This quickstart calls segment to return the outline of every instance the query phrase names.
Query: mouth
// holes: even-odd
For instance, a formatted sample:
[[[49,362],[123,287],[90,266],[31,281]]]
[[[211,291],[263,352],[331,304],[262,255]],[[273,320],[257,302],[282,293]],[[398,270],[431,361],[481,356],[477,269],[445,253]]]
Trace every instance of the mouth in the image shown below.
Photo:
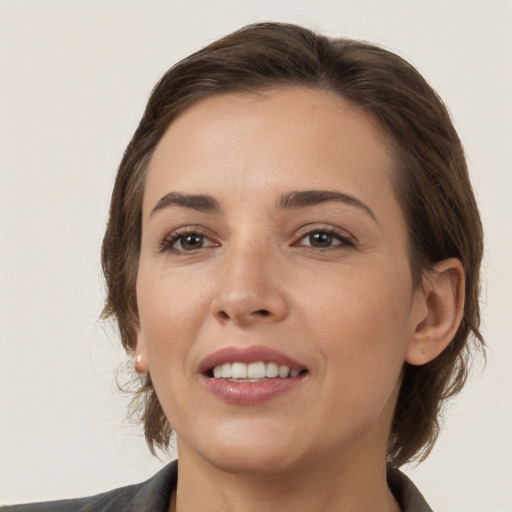
[[[286,379],[298,377],[307,373],[307,369],[303,368],[292,368],[274,361],[269,362],[259,361],[246,364],[247,363],[237,361],[232,363],[228,362],[217,365],[207,370],[206,375],[210,378],[221,379],[233,382],[263,382],[272,379]]]
[[[229,404],[248,405],[256,405],[270,400],[299,386],[305,379],[309,372],[307,367],[277,350],[263,346],[240,347],[236,346],[221,349],[206,357],[199,366],[199,372],[206,387],[214,396]]]

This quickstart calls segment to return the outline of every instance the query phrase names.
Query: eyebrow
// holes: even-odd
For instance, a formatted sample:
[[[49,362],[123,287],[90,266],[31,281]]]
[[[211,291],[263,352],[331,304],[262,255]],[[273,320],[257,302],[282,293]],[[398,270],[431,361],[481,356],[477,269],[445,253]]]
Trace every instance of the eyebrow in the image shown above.
[[[314,190],[308,190],[306,191],[295,191],[284,195],[280,197],[277,203],[278,208],[283,209],[293,209],[307,207],[329,202],[340,202],[347,205],[356,207],[362,210],[374,220],[378,224],[375,214],[372,211],[367,205],[355,197],[348,194],[336,191]]]
[[[161,198],[152,210],[150,216],[161,210],[172,205],[176,205],[204,212],[220,212],[220,205],[214,198],[208,195],[192,195],[175,192],[170,192]]]
[[[378,222],[372,210],[364,203],[358,199],[348,194],[336,191],[314,190],[308,190],[306,191],[294,191],[281,196],[277,202],[277,209],[295,209],[307,207],[329,202],[340,202],[347,205],[354,206],[362,210],[368,215],[377,223]],[[212,212],[217,213],[221,211],[220,205],[216,199],[209,195],[199,194],[194,195],[175,192],[170,192],[161,198],[152,210],[150,216],[169,206],[174,205],[197,210],[203,212]]]

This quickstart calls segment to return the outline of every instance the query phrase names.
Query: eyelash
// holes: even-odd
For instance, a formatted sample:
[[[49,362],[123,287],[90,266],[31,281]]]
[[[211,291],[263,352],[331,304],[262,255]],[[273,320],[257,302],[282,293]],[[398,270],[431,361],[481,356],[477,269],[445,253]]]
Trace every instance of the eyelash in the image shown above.
[[[294,244],[302,247],[306,247],[310,250],[314,251],[343,250],[355,248],[356,244],[355,239],[345,231],[330,227],[324,227],[320,226],[316,227],[309,226],[304,232],[300,234],[299,242],[307,238],[317,234],[324,235],[338,240],[339,243],[324,247],[317,247],[310,245]]]
[[[305,247],[312,251],[345,250],[357,247],[353,237],[349,235],[344,231],[333,228],[317,227],[309,227],[304,229],[300,236],[293,246]],[[217,246],[220,244],[211,241],[205,231],[198,227],[190,226],[175,231],[164,238],[160,244],[159,250],[163,253],[166,252],[178,255],[189,254],[206,247]],[[177,242],[192,234],[204,240],[208,240],[212,243],[206,246],[202,246],[196,249],[186,250],[187,249],[173,247]],[[324,235],[333,239],[337,239],[339,243],[325,247],[317,247],[310,245],[300,244],[299,242],[307,238],[317,234]]]
[[[192,226],[188,226],[174,231],[164,238],[160,244],[160,252],[166,252],[180,255],[194,252],[194,250],[186,250],[173,247],[175,243],[185,238],[185,237],[194,235],[203,239],[209,240],[208,235],[200,228]],[[216,246],[219,244],[211,243],[210,246]],[[199,250],[205,247],[201,247],[195,250]]]

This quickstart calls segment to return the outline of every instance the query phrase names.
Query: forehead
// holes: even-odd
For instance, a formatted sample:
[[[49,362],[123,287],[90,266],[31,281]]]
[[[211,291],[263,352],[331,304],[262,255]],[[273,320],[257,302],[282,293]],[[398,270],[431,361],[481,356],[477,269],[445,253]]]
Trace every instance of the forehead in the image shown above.
[[[254,191],[262,187],[270,188],[272,184],[285,189],[294,181],[299,188],[336,188],[340,186],[348,192],[367,189],[364,194],[379,193],[378,189],[390,185],[390,174],[393,164],[390,147],[385,132],[371,114],[333,92],[302,87],[292,87],[252,93],[226,93],[200,100],[184,111],[173,121],[159,143],[149,164],[146,187],[145,209],[167,188],[196,192],[203,186],[221,189],[221,185]]]

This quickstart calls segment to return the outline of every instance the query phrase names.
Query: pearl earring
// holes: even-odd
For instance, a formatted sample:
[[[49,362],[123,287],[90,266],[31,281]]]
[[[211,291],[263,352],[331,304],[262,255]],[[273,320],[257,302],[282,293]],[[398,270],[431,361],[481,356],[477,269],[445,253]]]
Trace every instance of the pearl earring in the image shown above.
[[[135,359],[134,368],[137,373],[142,374],[146,372],[141,368],[142,356],[141,354],[137,354],[135,357]]]

